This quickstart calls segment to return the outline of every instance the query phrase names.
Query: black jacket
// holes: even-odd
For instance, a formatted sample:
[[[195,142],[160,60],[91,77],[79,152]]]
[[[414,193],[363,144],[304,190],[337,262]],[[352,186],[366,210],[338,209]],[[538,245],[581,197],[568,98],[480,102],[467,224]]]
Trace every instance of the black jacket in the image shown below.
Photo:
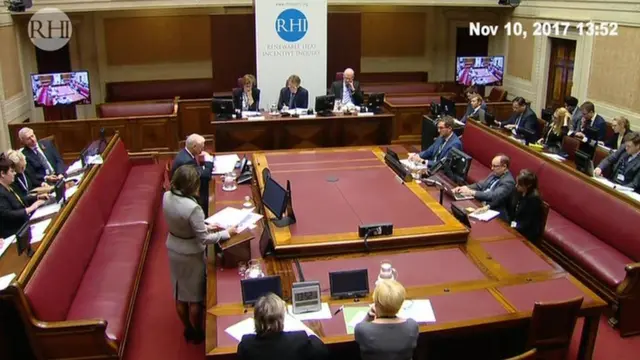
[[[284,332],[272,334],[263,337],[259,337],[254,334],[244,335],[237,349],[237,360],[317,360],[328,359],[328,350],[322,341],[315,336],[309,336],[303,331],[296,331],[294,332]]]
[[[175,172],[180,166],[187,165],[195,166],[200,176],[200,192],[198,201],[202,208],[206,217],[208,216],[209,198],[209,183],[212,177],[213,163],[211,162],[205,162],[199,166],[195,158],[184,148],[177,153],[172,164],[170,176],[172,177]]]
[[[26,207],[30,206],[36,200],[36,196],[21,197],[22,204],[15,195],[2,185],[0,185],[0,237],[5,238],[16,233],[29,219],[29,216],[26,211]]]
[[[510,223],[515,222],[515,229],[531,242],[535,242],[539,241],[542,235],[543,207],[542,199],[537,191],[530,193],[523,197],[519,192],[515,191],[508,206],[508,218]]]
[[[530,142],[534,142],[538,140],[540,136],[538,129],[537,114],[527,106],[525,110],[522,114],[517,113],[513,113],[509,120],[502,125],[512,124],[516,126],[516,133],[520,136],[526,139]]]
[[[42,164],[38,156],[35,151],[27,147],[23,147],[22,151],[26,158],[26,165],[25,173],[36,186],[40,186],[46,175],[46,165]],[[66,167],[62,158],[52,142],[47,140],[42,140],[38,142],[40,147],[48,161],[54,170],[56,174],[64,174],[66,170]]]
[[[364,95],[361,89],[358,81],[353,81],[354,89],[351,95],[352,97],[352,103],[357,106],[361,105],[364,100]],[[334,95],[336,100],[342,100],[343,93],[344,89],[344,83],[341,79],[340,81],[334,81],[331,86],[330,90],[330,94]]]
[[[293,106],[289,106],[290,104],[291,92],[288,87],[283,87],[280,92],[277,107],[279,111],[285,106],[290,108],[294,108],[307,109],[309,101],[309,93],[305,88],[301,87],[298,88],[296,93],[293,98]]]
[[[243,101],[242,101],[244,89],[242,88],[235,88],[232,92],[232,97],[235,109],[242,109]],[[254,103],[248,107],[248,111],[259,111],[260,94],[260,90],[256,88],[252,88],[252,96]]]

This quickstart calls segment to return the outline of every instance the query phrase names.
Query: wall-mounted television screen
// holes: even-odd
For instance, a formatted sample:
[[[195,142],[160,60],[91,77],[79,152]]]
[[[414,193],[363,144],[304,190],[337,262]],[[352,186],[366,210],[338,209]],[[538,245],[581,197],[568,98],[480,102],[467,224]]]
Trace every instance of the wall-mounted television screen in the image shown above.
[[[40,106],[45,107],[63,105],[74,105],[91,104],[91,99],[88,72],[84,71],[79,71],[75,72],[58,73],[42,74],[31,74],[31,83],[33,95],[33,99],[35,106]]]
[[[456,83],[467,86],[473,85],[488,86],[501,86],[502,84],[504,71],[504,56],[484,56],[482,57],[457,57],[456,64]]]

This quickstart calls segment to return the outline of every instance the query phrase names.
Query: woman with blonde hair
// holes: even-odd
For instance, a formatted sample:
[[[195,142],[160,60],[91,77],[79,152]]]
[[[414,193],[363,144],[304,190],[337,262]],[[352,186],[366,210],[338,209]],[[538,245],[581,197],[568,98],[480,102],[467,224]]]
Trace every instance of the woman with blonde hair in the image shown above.
[[[30,196],[30,192],[38,187],[42,187],[43,192],[48,192],[52,187],[46,183],[39,184],[35,182],[35,180],[28,176],[25,170],[27,163],[26,158],[22,152],[18,150],[8,150],[6,153],[6,157],[14,164],[15,176],[15,180],[11,185],[14,191],[24,198]]]
[[[621,116],[614,118],[611,125],[614,133],[616,133],[604,144],[609,148],[614,150],[619,148],[623,142],[624,137],[631,132],[629,120],[626,117]]]
[[[183,333],[186,340],[201,344],[205,337],[203,326],[203,305],[205,296],[206,280],[206,259],[205,250],[207,245],[212,245],[229,238],[236,233],[235,227],[220,231],[214,226],[206,225],[203,211],[197,200],[200,184],[200,175],[194,165],[184,165],[176,169],[171,180],[171,189],[163,194],[163,210],[165,219],[169,229],[166,245],[168,251],[169,265],[172,285],[176,302],[176,310],[185,328]]]
[[[546,126],[545,131],[542,138],[538,140],[538,144],[544,144],[546,148],[552,148],[561,149],[563,138],[567,135],[571,121],[571,113],[565,108],[561,107],[556,110],[553,115],[552,122]]]
[[[260,94],[260,90],[256,86],[256,79],[252,74],[247,74],[243,76],[241,81],[242,87],[234,89],[232,92],[232,96],[235,109],[240,109],[243,111],[259,111]]]
[[[328,350],[321,340],[315,336],[309,336],[303,331],[284,332],[286,305],[282,299],[273,293],[268,293],[258,299],[254,307],[254,318],[255,334],[244,335],[238,346],[237,355],[238,360],[287,360],[326,359],[328,355]]]
[[[394,280],[383,280],[377,284],[373,294],[373,304],[366,319],[355,326],[355,339],[360,348],[361,360],[375,360],[379,359],[392,360],[411,360],[417,344],[419,332],[418,324],[412,319],[403,319],[396,316],[401,308],[406,296],[405,288],[398,282]]]

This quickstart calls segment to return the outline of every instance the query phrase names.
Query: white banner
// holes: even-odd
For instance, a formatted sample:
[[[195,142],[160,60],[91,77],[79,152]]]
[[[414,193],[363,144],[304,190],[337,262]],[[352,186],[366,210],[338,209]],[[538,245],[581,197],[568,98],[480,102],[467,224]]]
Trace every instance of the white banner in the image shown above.
[[[257,73],[258,87],[261,91],[260,107],[266,109],[277,102],[280,90],[285,86],[287,78],[291,75],[298,75],[301,79],[301,86],[309,91],[309,108],[313,108],[315,103],[315,96],[326,95],[327,85],[327,0],[301,0],[297,1],[269,0],[255,1]]]

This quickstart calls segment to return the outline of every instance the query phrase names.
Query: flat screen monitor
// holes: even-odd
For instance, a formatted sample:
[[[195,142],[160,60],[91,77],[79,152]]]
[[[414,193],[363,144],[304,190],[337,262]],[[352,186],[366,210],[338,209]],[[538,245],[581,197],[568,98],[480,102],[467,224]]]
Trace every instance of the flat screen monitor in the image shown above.
[[[483,123],[488,126],[497,126],[494,115],[488,112],[485,112],[484,120]]]
[[[227,120],[231,119],[235,112],[233,100],[229,99],[213,98],[212,103],[212,112],[216,115],[216,120]]]
[[[445,173],[451,180],[458,184],[464,184],[466,180],[472,161],[472,157],[461,151],[456,148],[452,148],[448,155],[449,160],[448,168]]]
[[[241,288],[243,303],[245,305],[254,305],[257,300],[262,296],[271,293],[277,295],[282,299],[282,285],[280,276],[266,276],[266,277],[246,279],[241,279]]]
[[[457,57],[456,62],[456,83],[466,86],[476,85],[485,86],[502,86],[504,70],[504,56],[479,56],[475,57]]]
[[[372,93],[368,96],[367,107],[369,112],[378,113],[380,113],[383,105],[385,94],[386,93]]]
[[[596,141],[600,140],[599,137],[599,129],[589,126],[584,130],[584,134],[587,139]]]
[[[75,72],[49,73],[47,74],[31,74],[32,95],[35,107],[46,107],[68,105],[82,105],[91,104],[91,96],[88,71],[77,71]]]
[[[400,161],[399,157],[396,152],[391,149],[387,147],[386,150],[386,154],[393,159],[399,162]]]
[[[582,142],[582,140],[579,144],[577,151],[579,151],[586,155],[589,159],[593,160],[595,155],[596,149],[596,145],[593,141]]]
[[[22,255],[26,251],[29,256],[31,251],[31,225],[29,221],[26,221],[22,226],[16,233],[16,243],[17,247],[18,255]]]
[[[277,219],[281,219],[286,210],[287,206],[287,200],[288,194],[285,188],[284,188],[273,179],[274,178],[270,176],[265,179],[265,187],[263,192],[262,201],[265,206],[272,212]]]
[[[454,203],[452,203],[451,206],[451,211],[455,218],[468,228],[471,228],[471,224],[468,215],[464,210],[460,208]]]
[[[575,151],[575,158],[576,170],[581,172],[588,176],[593,176],[594,170],[593,160],[593,156],[592,156],[579,150]]]
[[[367,269],[359,269],[355,270],[329,272],[330,288],[331,298],[346,298],[363,297],[369,295],[369,282]]]
[[[444,115],[448,115],[454,118],[456,118],[455,102],[454,101],[447,98],[441,96],[440,100],[441,110],[441,114]]]
[[[435,141],[439,134],[437,127],[437,121],[432,121],[429,117],[424,116],[422,120],[421,143],[421,148],[423,151],[429,148]]]
[[[333,115],[333,111],[335,102],[335,95],[323,95],[321,96],[317,96],[315,100],[315,111],[318,115],[325,116]]]

